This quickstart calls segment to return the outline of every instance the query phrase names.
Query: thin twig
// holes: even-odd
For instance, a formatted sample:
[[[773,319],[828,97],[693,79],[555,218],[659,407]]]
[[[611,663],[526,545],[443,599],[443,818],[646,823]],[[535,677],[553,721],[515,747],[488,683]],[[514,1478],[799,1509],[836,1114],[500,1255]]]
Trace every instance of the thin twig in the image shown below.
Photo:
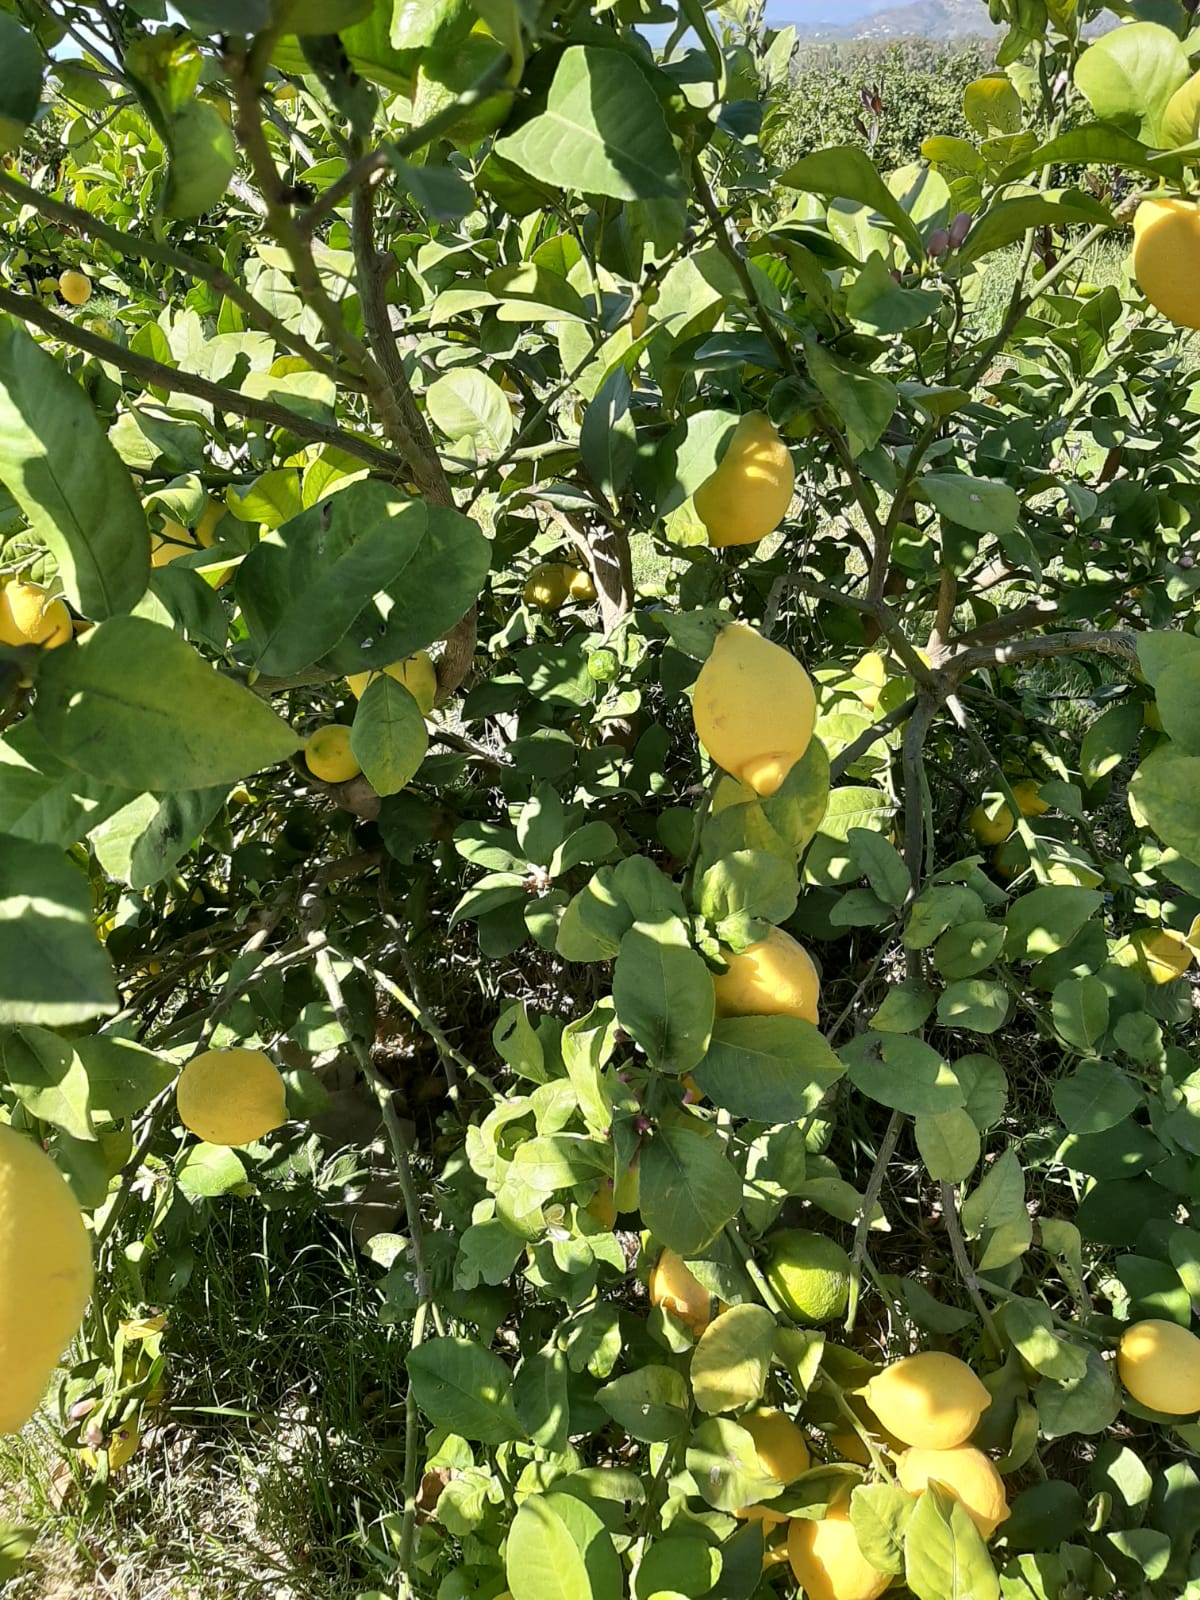
[[[851,1269],[850,1292],[845,1327],[847,1334],[853,1330],[857,1312],[862,1276],[862,1265],[867,1253],[867,1243],[873,1214],[880,1195],[887,1170],[907,1116],[899,1110],[893,1110],[874,1162],[857,1220],[851,1255]]]
[[[878,741],[905,721],[916,708],[917,698],[914,694],[870,727],[842,751],[831,764],[831,780],[835,782],[841,778],[852,765]]]
[[[980,1291],[979,1281],[967,1252],[959,1216],[956,1185],[945,1181],[939,1185],[944,1221],[953,1259],[961,1280],[980,1317],[985,1333],[993,1348],[993,1354],[1000,1355],[1003,1349],[991,1311]]]

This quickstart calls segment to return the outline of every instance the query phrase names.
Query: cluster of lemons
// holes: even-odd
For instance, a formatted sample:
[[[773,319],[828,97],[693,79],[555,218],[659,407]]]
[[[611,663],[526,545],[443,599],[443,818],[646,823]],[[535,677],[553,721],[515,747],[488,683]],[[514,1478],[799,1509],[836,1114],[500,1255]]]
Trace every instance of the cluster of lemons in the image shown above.
[[[361,766],[351,747],[351,728],[346,724],[328,723],[317,728],[307,739],[304,749],[305,764],[312,775],[326,783],[344,783],[359,775]],[[433,711],[437,687],[436,668],[430,656],[423,651],[382,668],[382,674],[401,684],[411,693],[424,717]],[[349,676],[347,683],[356,700],[361,698],[368,685],[380,672],[369,671]]]

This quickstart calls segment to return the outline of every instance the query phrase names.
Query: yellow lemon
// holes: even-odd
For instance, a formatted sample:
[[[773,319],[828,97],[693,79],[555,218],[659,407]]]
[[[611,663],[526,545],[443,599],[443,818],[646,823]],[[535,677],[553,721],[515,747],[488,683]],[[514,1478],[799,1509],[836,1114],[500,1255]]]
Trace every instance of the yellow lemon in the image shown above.
[[[639,299],[632,312],[630,320],[630,330],[632,338],[635,341],[640,338],[646,329],[649,309],[644,299]]]
[[[1161,985],[1174,981],[1186,972],[1195,956],[1182,935],[1170,929],[1149,927],[1135,929],[1130,936],[1130,944],[1136,955],[1139,968],[1154,984]]]
[[[1191,267],[1200,249],[1200,208],[1194,202],[1172,198],[1144,200],[1138,207],[1133,220],[1134,240],[1132,258],[1133,275],[1148,300],[1162,315],[1179,326],[1195,329],[1200,328],[1200,285]]]
[[[853,670],[854,676],[864,681],[864,686],[854,689],[855,696],[869,709],[873,710],[877,707],[879,696],[887,681],[887,671],[886,664],[882,656],[873,651],[863,654],[855,664]]]
[[[51,649],[67,642],[73,637],[73,626],[69,611],[62,599],[52,599],[47,589],[41,585],[14,580],[0,588],[0,644],[17,647],[31,644]]]
[[[810,744],[816,713],[815,695],[808,674],[789,652],[774,644],[746,625],[734,623],[721,630],[696,682],[693,700],[693,719],[698,738],[711,759],[726,772],[747,782],[761,796],[773,795]]]
[[[770,1531],[787,1523],[790,1519],[786,1513],[775,1509],[768,1503],[757,1503],[737,1509],[734,1514],[738,1519],[749,1522],[761,1522],[765,1541]],[[740,1424],[744,1426],[746,1419],[739,1419]]]
[[[1010,1513],[1003,1481],[991,1460],[975,1447],[962,1446],[944,1450],[910,1448],[901,1454],[897,1463],[897,1475],[901,1486],[909,1493],[919,1497],[931,1482],[942,1483],[957,1497],[985,1539],[989,1538]]]
[[[792,1519],[788,1535],[788,1555],[792,1570],[807,1600],[876,1600],[891,1584],[891,1576],[876,1569],[864,1558],[846,1509],[829,1511],[824,1520]]]
[[[778,1015],[795,1016],[817,1024],[820,986],[815,967],[807,952],[785,931],[774,927],[766,938],[739,954],[722,952],[727,962],[727,972],[713,976],[717,1016]]]
[[[79,1208],[65,1179],[48,1155],[33,1140],[0,1123],[0,1434],[19,1431],[37,1407],[61,1355],[78,1329],[91,1292],[93,1270],[90,1240]]]
[[[661,1306],[698,1335],[702,1333],[712,1319],[713,1312],[712,1297],[692,1273],[681,1256],[668,1249],[664,1249],[651,1271],[648,1286],[651,1303],[656,1307]]]
[[[106,1452],[110,1472],[119,1470],[125,1466],[137,1451],[140,1441],[140,1436],[136,1428],[129,1426],[121,1426],[113,1431],[109,1439]],[[98,1452],[89,1448],[80,1451],[80,1458],[89,1469],[94,1470],[99,1464]]]
[[[345,782],[359,774],[361,767],[351,748],[351,729],[340,724],[328,724],[314,731],[304,745],[304,758],[309,771],[320,780],[329,783]]]
[[[1200,1411],[1200,1338],[1179,1324],[1161,1319],[1148,1319],[1130,1325],[1122,1335],[1117,1356],[1118,1374],[1123,1385],[1138,1403],[1150,1410],[1168,1415],[1189,1416]]]
[[[433,710],[437,684],[435,667],[427,652],[422,651],[382,669],[383,673],[408,689],[425,717]],[[347,677],[347,683],[356,700],[361,697],[367,686],[377,673],[369,671]]]
[[[164,518],[161,530],[151,536],[151,567],[161,568],[198,548],[196,537],[191,529],[171,518]]]
[[[582,569],[564,563],[563,571],[567,581],[567,596],[579,604],[589,604],[596,600],[596,590],[590,574]]]
[[[276,1067],[262,1051],[240,1047],[203,1052],[185,1066],[176,1085],[177,1107],[181,1122],[195,1135],[211,1145],[241,1146],[260,1138],[287,1121],[285,1085]]]
[[[987,847],[996,846],[1003,843],[1014,831],[1015,821],[1011,809],[1005,804],[999,807],[998,811],[991,813],[982,805],[976,807],[972,812],[969,819],[969,826],[980,844]]]
[[[774,531],[786,515],[794,489],[794,469],[789,450],[771,420],[762,413],[750,413],[739,420],[725,453],[714,472],[696,490],[693,499],[697,514],[705,525],[711,546],[718,547],[755,543]]]
[[[990,1403],[989,1392],[971,1369],[958,1358],[941,1352],[924,1352],[896,1362],[868,1382],[863,1397],[885,1430],[907,1445],[933,1450],[950,1450],[966,1442]]]
[[[1013,786],[1013,793],[1021,813],[1025,817],[1034,818],[1045,814],[1051,808],[1040,796],[1040,782],[1034,778],[1020,782]]]
[[[604,1227],[610,1229],[614,1227],[618,1215],[612,1179],[604,1179],[599,1188],[585,1206],[585,1211]]]
[[[568,569],[561,563],[542,563],[533,569],[524,585],[523,596],[525,604],[543,611],[557,611],[567,601],[569,589]]]
[[[760,1462],[766,1471],[785,1485],[792,1483],[809,1469],[810,1454],[805,1436],[797,1424],[782,1411],[770,1408],[759,1408],[738,1419],[739,1425],[752,1435]]]
[[[58,289],[64,300],[74,307],[79,307],[87,303],[92,293],[92,285],[90,279],[82,273],[73,269],[66,269],[58,279]]]

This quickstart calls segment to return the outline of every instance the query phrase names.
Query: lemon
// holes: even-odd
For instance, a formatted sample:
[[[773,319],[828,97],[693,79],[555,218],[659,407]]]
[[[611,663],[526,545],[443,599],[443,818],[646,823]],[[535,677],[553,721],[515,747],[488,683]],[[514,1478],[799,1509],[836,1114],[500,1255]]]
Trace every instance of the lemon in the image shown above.
[[[774,531],[786,515],[794,489],[794,469],[790,453],[773,423],[763,413],[750,413],[739,420],[728,446],[715,471],[697,489],[693,497],[696,513],[707,529],[710,545],[717,547],[755,543]]]
[[[799,1322],[810,1325],[819,1325],[844,1315],[848,1304],[851,1268],[850,1258],[837,1242],[819,1233],[794,1229],[775,1236],[769,1242],[770,1251],[765,1271],[767,1281],[789,1315]]]
[[[770,1408],[759,1408],[738,1419],[739,1424],[751,1434],[761,1464],[768,1473],[785,1485],[791,1484],[810,1468],[810,1454],[805,1436],[797,1424],[782,1411]]]
[[[1159,1319],[1147,1319],[1131,1325],[1123,1332],[1117,1355],[1117,1370],[1121,1381],[1135,1401],[1150,1410],[1166,1415],[1187,1416],[1200,1412],[1200,1340],[1189,1330],[1176,1323]]]
[[[891,1584],[892,1578],[871,1565],[862,1554],[847,1510],[830,1510],[821,1522],[797,1517],[791,1521],[788,1536],[788,1555],[792,1570],[807,1600],[876,1600]]]
[[[764,939],[740,953],[722,952],[727,962],[727,972],[713,976],[717,1014],[721,1017],[753,1015],[789,1015],[817,1024],[820,987],[815,967],[807,952],[785,930],[773,928]]]
[[[1000,845],[1012,834],[1016,823],[1013,814],[1008,804],[1002,804],[997,811],[990,812],[982,803],[972,811],[969,820],[971,830],[980,844],[988,847]]]
[[[436,667],[427,652],[422,651],[385,667],[381,671],[410,691],[424,717],[433,711],[437,688]],[[378,673],[371,671],[349,676],[346,681],[355,698],[360,699],[368,684]]]
[[[1167,319],[1182,327],[1200,328],[1200,286],[1191,267],[1200,249],[1200,206],[1182,199],[1160,198],[1144,201],[1139,205],[1133,219],[1134,240],[1131,265],[1133,274],[1146,298]]]
[[[944,1450],[911,1448],[901,1454],[897,1463],[897,1475],[901,1486],[909,1493],[919,1497],[932,1481],[941,1483],[958,1498],[984,1538],[990,1538],[997,1528],[1010,1514],[1004,1483],[992,1461],[980,1451],[968,1445]]]
[[[309,771],[320,780],[330,784],[345,782],[359,774],[362,768],[351,750],[351,729],[341,724],[328,724],[314,731],[304,745],[304,758]]]
[[[568,598],[570,580],[567,574],[569,570],[561,563],[542,563],[533,569],[525,583],[523,593],[525,604],[543,611],[558,611]]]
[[[1171,982],[1183,975],[1191,964],[1194,954],[1181,934],[1166,928],[1143,927],[1133,931],[1130,936],[1130,944],[1136,955],[1139,968],[1154,984],[1161,985]]]
[[[14,580],[0,588],[0,644],[16,647],[32,644],[51,649],[67,642],[73,637],[72,618],[62,599],[51,599],[47,589],[41,585]]]
[[[887,681],[887,671],[886,664],[882,656],[873,651],[866,653],[858,659],[853,668],[854,676],[863,681],[863,686],[854,690],[856,697],[870,710],[876,709],[880,694]]]
[[[51,1159],[35,1142],[0,1123],[0,1434],[18,1431],[36,1410],[61,1354],[79,1328],[91,1291],[93,1270],[90,1240],[79,1208],[68,1185]]]
[[[713,1317],[712,1297],[693,1275],[681,1256],[668,1249],[664,1249],[650,1273],[648,1287],[652,1305],[663,1308],[698,1335],[702,1333]]]
[[[1036,818],[1048,812],[1051,807],[1041,798],[1039,782],[1035,779],[1028,779],[1020,782],[1013,786],[1013,794],[1022,815],[1028,818]]]
[[[644,299],[639,299],[633,309],[630,320],[630,330],[632,338],[635,341],[640,338],[646,329],[648,318],[649,308]]]
[[[932,1450],[950,1450],[966,1442],[991,1400],[987,1389],[967,1365],[956,1357],[941,1352],[924,1352],[898,1361],[870,1380],[864,1391],[864,1399],[884,1429],[907,1445]]]
[[[185,1065],[176,1085],[177,1110],[185,1127],[208,1144],[234,1146],[250,1143],[283,1124],[287,1119],[285,1088],[281,1076],[271,1060],[261,1051],[242,1047],[204,1052]]]
[[[67,269],[59,277],[57,287],[64,300],[74,307],[79,307],[87,303],[92,293],[92,285],[90,279],[82,273],[73,269]]]
[[[171,518],[164,518],[161,530],[152,535],[150,560],[153,568],[161,568],[198,548],[196,537],[191,529]]]
[[[816,712],[815,696],[809,676],[792,655],[744,624],[733,623],[720,632],[696,682],[693,700],[693,719],[698,738],[712,760],[726,772],[747,782],[762,797],[777,792],[793,765],[803,756],[811,740]]]
[[[623,1170],[616,1182],[614,1196],[617,1212],[620,1215],[636,1212],[640,1206],[640,1168],[636,1165]]]
[[[583,569],[564,564],[563,570],[566,577],[568,597],[580,604],[589,604],[596,600],[596,590],[591,576]]]

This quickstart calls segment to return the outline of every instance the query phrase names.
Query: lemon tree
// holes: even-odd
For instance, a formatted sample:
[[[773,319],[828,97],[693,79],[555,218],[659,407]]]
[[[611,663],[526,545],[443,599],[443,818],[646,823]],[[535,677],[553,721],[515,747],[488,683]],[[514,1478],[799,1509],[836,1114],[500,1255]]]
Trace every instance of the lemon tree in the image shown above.
[[[221,1396],[172,1410],[184,1296],[229,1216],[325,1208],[363,1260],[381,1340],[405,1371],[377,1413],[400,1490],[313,1508],[363,1592],[435,1600],[762,1599],[934,1600],[1179,1600],[1198,1586],[1200,1092],[1193,987],[1200,914],[1199,463],[1193,344],[1197,95],[1191,6],[1130,4],[1100,33],[1098,0],[979,0],[997,54],[909,166],[883,168],[874,136],[788,154],[795,34],[755,7],[640,0],[572,7],[512,0],[182,0],[172,8],[0,0],[0,1425],[55,1439],[99,1506],[200,1414],[225,1427]],[[342,1568],[292,1585],[335,1593]],[[386,1215],[345,1197],[362,1180]]]

